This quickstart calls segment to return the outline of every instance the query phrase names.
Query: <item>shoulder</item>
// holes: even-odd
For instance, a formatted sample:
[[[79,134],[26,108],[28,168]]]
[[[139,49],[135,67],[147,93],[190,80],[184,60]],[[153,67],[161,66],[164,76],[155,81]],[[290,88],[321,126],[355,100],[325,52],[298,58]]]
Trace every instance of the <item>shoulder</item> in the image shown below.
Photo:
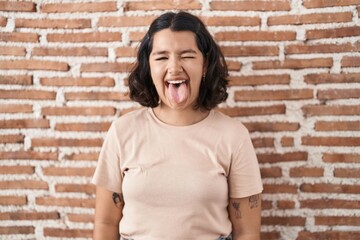
[[[123,115],[118,118],[112,122],[111,129],[119,131],[120,130],[124,131],[127,130],[133,130],[133,127],[138,127],[142,125],[147,119],[148,109],[142,107],[142,108],[134,110]]]
[[[214,119],[216,123],[217,124],[225,131],[234,132],[238,134],[240,133],[238,132],[247,133],[248,133],[248,131],[246,127],[244,125],[239,119],[233,118],[221,112],[214,110]]]

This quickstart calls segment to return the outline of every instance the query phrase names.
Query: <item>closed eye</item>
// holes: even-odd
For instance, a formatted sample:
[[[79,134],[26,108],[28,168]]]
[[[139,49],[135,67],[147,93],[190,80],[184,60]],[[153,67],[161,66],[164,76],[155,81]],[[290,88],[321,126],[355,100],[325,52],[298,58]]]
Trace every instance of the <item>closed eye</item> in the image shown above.
[[[182,58],[189,59],[194,59],[196,57],[192,56],[182,56]]]
[[[169,58],[165,57],[160,57],[155,59],[157,61],[167,60]]]

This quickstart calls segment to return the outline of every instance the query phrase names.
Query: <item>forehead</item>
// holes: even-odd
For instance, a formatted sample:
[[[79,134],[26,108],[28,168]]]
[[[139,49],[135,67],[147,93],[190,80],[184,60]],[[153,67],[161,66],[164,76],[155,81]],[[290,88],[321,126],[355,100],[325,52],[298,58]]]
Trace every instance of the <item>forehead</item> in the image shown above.
[[[196,42],[195,35],[193,32],[189,31],[173,31],[169,29],[164,29],[154,34],[153,39],[153,41],[152,52],[165,51],[173,52],[181,51],[185,49],[191,49],[195,51],[196,52],[200,52],[200,51],[197,46]]]

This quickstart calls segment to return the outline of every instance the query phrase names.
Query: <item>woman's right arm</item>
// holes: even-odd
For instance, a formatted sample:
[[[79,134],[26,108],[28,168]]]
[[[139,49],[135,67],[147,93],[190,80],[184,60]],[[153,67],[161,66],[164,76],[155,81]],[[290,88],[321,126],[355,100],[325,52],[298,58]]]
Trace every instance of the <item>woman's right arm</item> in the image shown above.
[[[122,217],[122,211],[124,204],[123,197],[121,193],[115,193],[98,186],[96,188],[95,218],[94,221],[94,225],[93,240],[119,240],[120,235],[119,234],[119,223]]]

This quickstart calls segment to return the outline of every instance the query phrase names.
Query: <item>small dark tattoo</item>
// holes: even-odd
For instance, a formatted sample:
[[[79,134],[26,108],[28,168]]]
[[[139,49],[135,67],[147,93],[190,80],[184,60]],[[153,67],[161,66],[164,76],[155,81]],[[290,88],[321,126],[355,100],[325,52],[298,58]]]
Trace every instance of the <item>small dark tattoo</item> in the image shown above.
[[[237,218],[241,218],[240,203],[238,202],[231,202],[232,207],[235,209],[235,217]]]
[[[124,203],[123,196],[123,194],[121,193],[116,193],[114,192],[112,196],[113,201],[116,207],[121,208]]]
[[[249,205],[252,210],[252,208],[256,208],[258,207],[259,195],[252,195],[254,196],[250,196],[249,199]]]

